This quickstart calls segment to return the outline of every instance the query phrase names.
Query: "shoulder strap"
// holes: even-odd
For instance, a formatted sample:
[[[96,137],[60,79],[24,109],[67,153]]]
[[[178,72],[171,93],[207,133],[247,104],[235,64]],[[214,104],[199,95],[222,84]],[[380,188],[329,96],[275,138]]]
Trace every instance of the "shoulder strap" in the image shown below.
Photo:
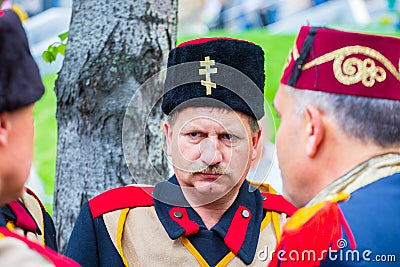
[[[130,185],[109,190],[95,197],[89,201],[89,207],[91,211],[93,218],[98,217],[108,212],[120,209],[140,207],[153,206],[154,204],[152,193],[155,187],[151,186],[144,186]]]

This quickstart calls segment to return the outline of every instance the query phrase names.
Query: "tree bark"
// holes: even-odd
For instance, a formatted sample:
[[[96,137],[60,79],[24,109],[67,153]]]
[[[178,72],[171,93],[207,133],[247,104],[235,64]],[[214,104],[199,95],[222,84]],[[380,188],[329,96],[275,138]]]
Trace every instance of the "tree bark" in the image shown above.
[[[166,61],[169,50],[176,44],[177,0],[138,0],[120,1],[98,0],[74,0],[67,47],[63,66],[56,81],[58,134],[57,165],[54,202],[54,215],[58,236],[59,249],[63,252],[81,206],[89,199],[106,190],[131,183],[153,183],[168,176],[167,162],[162,152],[162,139],[157,129],[162,116],[160,107],[152,107],[162,94],[162,86],[147,87],[138,89],[147,79],[166,67]],[[133,118],[124,122],[132,126],[133,132],[125,132],[124,135],[132,140],[129,144],[130,154],[127,160],[131,168],[132,176],[126,165],[122,148],[122,127],[127,107],[134,93],[137,100],[142,100],[141,104],[128,112],[127,118]],[[146,124],[146,136],[140,136]],[[153,165],[149,162],[148,157],[153,158]]]

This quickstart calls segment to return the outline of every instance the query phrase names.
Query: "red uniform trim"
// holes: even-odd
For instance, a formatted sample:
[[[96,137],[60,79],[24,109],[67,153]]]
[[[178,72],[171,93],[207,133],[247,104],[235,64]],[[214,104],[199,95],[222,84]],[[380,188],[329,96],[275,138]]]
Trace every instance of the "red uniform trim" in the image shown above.
[[[15,223],[16,226],[34,233],[37,231],[37,226],[36,222],[31,215],[23,205],[23,204],[16,200],[15,200],[13,201],[12,201],[7,204],[14,214],[16,218]]]
[[[199,230],[199,225],[193,221],[189,219],[189,217],[185,208],[177,207],[173,207],[169,212],[170,217],[184,229],[185,229],[185,231],[184,235],[186,236],[197,233]],[[178,212],[179,216],[177,217],[176,215]]]
[[[37,243],[29,240],[24,237],[18,235],[14,233],[3,227],[0,227],[0,233],[7,237],[11,237],[19,240],[25,243],[28,247],[37,252],[43,256],[56,266],[61,267],[79,267],[80,265],[68,258],[57,253],[51,249],[44,247]],[[17,258],[19,252],[17,250],[16,252],[16,256]]]
[[[263,208],[267,210],[275,211],[280,213],[284,213],[288,215],[288,216],[292,216],[297,210],[297,208],[292,204],[286,200],[283,196],[264,192],[260,193],[266,198],[263,202]]]
[[[152,193],[155,187],[151,186],[124,186],[107,191],[95,197],[89,201],[89,207],[91,211],[93,218],[95,218],[109,212],[120,209],[140,207],[153,206],[154,204]]]
[[[338,211],[339,221],[342,226],[343,226],[344,230],[348,237],[350,246],[351,249],[354,250],[356,249],[356,243],[355,238],[349,225],[347,221],[344,216],[343,212],[342,211],[339,206]],[[335,244],[337,247],[336,249],[340,249],[340,247],[338,247],[338,242],[336,240]]]
[[[226,244],[231,251],[236,255],[240,249],[241,248],[246,236],[248,225],[252,216],[251,212],[245,207],[243,206],[239,206],[235,213],[235,214],[224,239],[225,244]],[[242,212],[247,209],[247,216],[243,216]]]

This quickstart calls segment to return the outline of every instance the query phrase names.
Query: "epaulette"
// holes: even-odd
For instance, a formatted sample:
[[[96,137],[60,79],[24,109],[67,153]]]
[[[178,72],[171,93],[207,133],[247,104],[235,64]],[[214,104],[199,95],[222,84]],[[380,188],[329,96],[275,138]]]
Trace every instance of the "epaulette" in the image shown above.
[[[330,200],[319,202],[313,205],[299,209],[286,223],[283,229],[281,241],[276,247],[276,251],[285,251],[287,256],[291,251],[296,251],[300,256],[307,252],[312,251],[316,257],[310,257],[303,261],[288,257],[283,261],[274,253],[272,260],[268,266],[295,267],[309,267],[320,266],[321,262],[326,258],[328,250],[337,251],[343,247],[341,242],[348,242],[344,239],[344,232],[348,239],[350,249],[355,250],[356,244],[354,236],[338,204],[338,202],[348,199],[349,194],[339,193],[336,198]]]
[[[265,210],[269,210],[281,213],[284,213],[288,215],[288,216],[292,216],[297,210],[297,209],[294,205],[289,202],[281,195],[274,194],[270,193],[262,192],[263,203],[263,207]]]
[[[129,185],[109,190],[95,197],[89,201],[89,207],[91,211],[93,218],[99,217],[104,214],[115,210],[127,208],[143,207],[152,206],[154,205],[152,194],[154,187],[152,186],[147,186]]]

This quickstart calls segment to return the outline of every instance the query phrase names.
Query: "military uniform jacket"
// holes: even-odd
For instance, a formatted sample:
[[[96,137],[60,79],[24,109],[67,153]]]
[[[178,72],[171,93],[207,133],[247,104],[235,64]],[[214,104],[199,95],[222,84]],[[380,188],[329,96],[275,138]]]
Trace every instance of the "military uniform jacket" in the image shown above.
[[[400,216],[400,154],[386,154],[371,159],[359,165],[342,177],[335,181],[308,203],[306,207],[298,210],[285,225],[281,243],[276,250],[283,250],[279,260],[276,256],[269,266],[296,267],[333,266],[337,267],[346,266],[399,266],[400,256],[400,232],[399,228]]]
[[[47,246],[57,252],[56,233],[53,221],[41,202],[37,196],[30,190],[27,188],[22,197],[18,200],[13,201],[0,208],[0,214],[2,214],[6,222],[6,226],[9,230],[27,238],[40,244],[43,246]]]
[[[158,184],[155,188],[149,187],[126,186],[108,191],[94,198],[83,206],[70,238],[66,254],[84,266],[246,266],[266,266],[269,259],[264,255],[273,250],[280,236],[281,225],[286,220],[287,214],[291,214],[295,211],[294,207],[280,196],[269,193],[261,194],[259,190],[251,187],[246,181],[241,187],[237,198],[214,227],[207,229],[199,216],[186,202],[174,176],[169,181]]]

